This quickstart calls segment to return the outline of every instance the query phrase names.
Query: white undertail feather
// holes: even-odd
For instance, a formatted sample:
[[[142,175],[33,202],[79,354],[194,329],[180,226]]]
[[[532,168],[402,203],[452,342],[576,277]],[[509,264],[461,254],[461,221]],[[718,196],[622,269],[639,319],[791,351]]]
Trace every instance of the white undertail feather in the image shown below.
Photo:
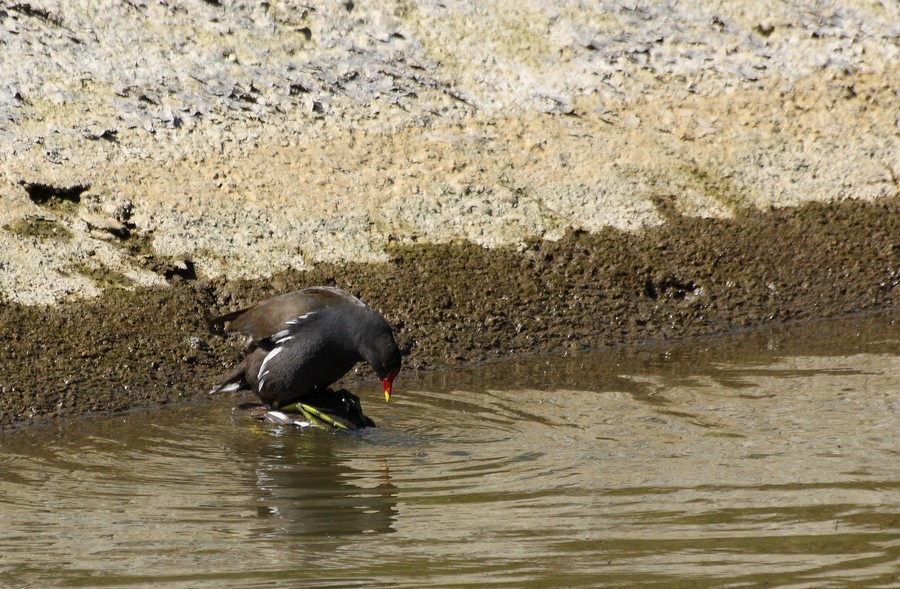
[[[216,387],[209,391],[209,394],[213,394],[223,392],[231,392],[239,390],[241,385],[237,382],[232,382],[220,387]]]

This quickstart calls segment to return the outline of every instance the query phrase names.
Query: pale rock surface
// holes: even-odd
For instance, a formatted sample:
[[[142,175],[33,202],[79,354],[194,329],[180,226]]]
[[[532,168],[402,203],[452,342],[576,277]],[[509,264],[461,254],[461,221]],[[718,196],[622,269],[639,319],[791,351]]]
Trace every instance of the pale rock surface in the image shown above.
[[[0,6],[0,300],[35,304],[98,295],[109,275],[119,284],[152,285],[165,282],[150,257],[212,277],[260,277],[325,261],[380,261],[388,244],[470,240],[488,247],[532,238],[557,239],[568,228],[634,230],[664,222],[655,201],[670,198],[684,214],[726,218],[742,207],[794,206],[808,200],[873,199],[897,194],[900,175],[900,4],[892,0],[761,2],[740,1],[646,2],[516,0],[323,2],[196,0],[31,0]],[[40,198],[41,185],[67,198]]]

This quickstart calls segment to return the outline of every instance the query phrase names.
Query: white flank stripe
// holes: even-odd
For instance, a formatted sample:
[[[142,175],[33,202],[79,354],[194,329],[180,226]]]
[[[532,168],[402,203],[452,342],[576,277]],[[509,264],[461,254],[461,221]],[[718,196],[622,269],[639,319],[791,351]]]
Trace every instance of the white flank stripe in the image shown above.
[[[258,389],[262,390],[264,384],[265,376],[270,372],[265,370],[267,363],[273,358],[280,352],[282,351],[282,347],[276,347],[266,355],[260,367],[257,378],[258,382]]]
[[[279,345],[294,338],[291,336],[289,330],[283,330],[273,335],[270,339],[278,345]]]
[[[287,325],[298,325],[302,320],[307,319],[311,317],[316,314],[316,311],[312,311],[299,316],[296,318],[285,323]]]

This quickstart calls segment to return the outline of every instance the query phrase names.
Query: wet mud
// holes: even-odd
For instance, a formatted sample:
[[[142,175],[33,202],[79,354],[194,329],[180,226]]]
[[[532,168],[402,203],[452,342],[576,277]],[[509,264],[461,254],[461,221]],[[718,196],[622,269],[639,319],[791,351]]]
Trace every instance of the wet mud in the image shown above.
[[[848,201],[765,211],[744,211],[733,219],[719,220],[679,216],[669,202],[657,203],[667,222],[636,234],[609,229],[598,233],[570,232],[563,239],[488,250],[469,243],[395,247],[388,262],[377,264],[322,264],[310,271],[286,273],[265,281],[227,282],[169,274],[169,287],[132,290],[111,287],[102,298],[50,307],[0,305],[0,428],[42,423],[64,417],[202,401],[219,375],[241,359],[242,341],[208,334],[204,323],[215,315],[279,293],[316,284],[336,285],[349,290],[382,312],[395,327],[408,370],[441,369],[518,356],[593,349],[731,332],[736,329],[829,317],[900,306],[900,199],[895,197],[874,202]],[[396,383],[398,395],[403,393],[402,372]],[[368,368],[352,378],[369,378]]]

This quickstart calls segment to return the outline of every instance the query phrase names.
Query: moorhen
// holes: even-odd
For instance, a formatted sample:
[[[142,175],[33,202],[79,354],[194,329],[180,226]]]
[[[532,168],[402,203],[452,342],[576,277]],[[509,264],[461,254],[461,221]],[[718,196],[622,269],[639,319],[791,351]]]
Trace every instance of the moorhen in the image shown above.
[[[270,407],[284,406],[325,390],[349,371],[357,362],[367,361],[383,384],[385,399],[390,400],[393,382],[401,367],[401,355],[390,326],[383,316],[354,296],[338,288],[317,286],[276,296],[246,308],[223,315],[210,321],[210,328],[223,328],[228,323],[227,331],[246,333],[248,354],[242,362],[212,389],[211,393],[244,389],[253,391]]]

